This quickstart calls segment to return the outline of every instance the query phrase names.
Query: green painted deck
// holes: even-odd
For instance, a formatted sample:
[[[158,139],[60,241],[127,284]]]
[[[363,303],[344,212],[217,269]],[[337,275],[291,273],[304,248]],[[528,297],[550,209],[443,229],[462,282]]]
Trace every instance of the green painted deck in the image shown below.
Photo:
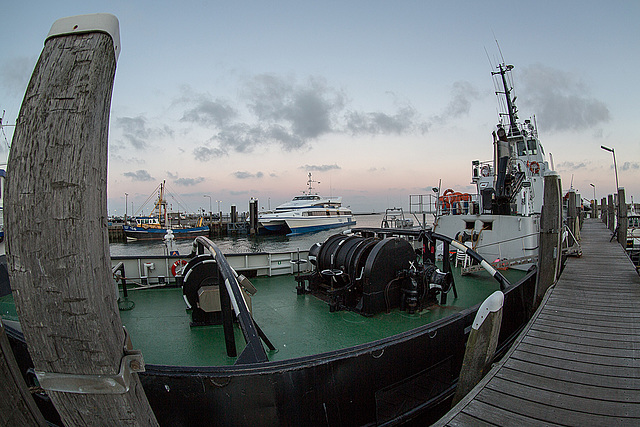
[[[350,311],[330,312],[326,303],[309,294],[297,296],[294,276],[257,277],[251,280],[258,290],[252,299],[253,317],[277,349],[268,353],[269,360],[284,360],[337,350],[380,339],[413,329],[474,305],[480,302],[499,287],[495,280],[483,272],[463,277],[455,276],[459,297],[455,300],[451,291],[448,296],[448,306],[435,306],[411,315],[396,309],[389,313],[381,313],[369,318]],[[226,357],[222,326],[209,326],[189,327],[191,317],[185,306],[181,289],[150,289],[129,292],[129,299],[136,303],[134,309],[121,312],[121,317],[133,341],[134,348],[142,350],[146,363],[153,364],[181,366],[213,366],[234,364],[235,358]],[[245,346],[241,331],[236,324],[235,333],[238,352]],[[505,273],[509,280],[515,281],[524,276],[522,271],[510,270]]]
[[[251,278],[258,291],[252,298],[253,317],[277,349],[267,352],[270,361],[290,359],[327,352],[381,339],[416,328],[477,304],[498,288],[498,283],[485,272],[460,277],[458,268],[453,270],[459,298],[453,298],[453,292],[449,293],[446,306],[435,305],[418,313],[410,314],[395,309],[391,312],[368,317],[349,311],[330,312],[326,303],[309,294],[297,296],[295,279],[291,275]],[[222,325],[190,327],[191,315],[186,309],[181,288],[153,288],[140,290],[129,290],[128,299],[135,304],[134,309],[120,312],[122,320],[131,337],[134,348],[142,351],[146,363],[151,364],[177,366],[209,366],[232,365],[236,359],[226,356]],[[0,316],[12,320],[18,320],[12,296],[0,297]],[[236,345],[239,355],[245,343],[242,333],[236,323],[235,327]],[[502,273],[511,281],[515,282],[525,275],[523,271],[509,270]]]

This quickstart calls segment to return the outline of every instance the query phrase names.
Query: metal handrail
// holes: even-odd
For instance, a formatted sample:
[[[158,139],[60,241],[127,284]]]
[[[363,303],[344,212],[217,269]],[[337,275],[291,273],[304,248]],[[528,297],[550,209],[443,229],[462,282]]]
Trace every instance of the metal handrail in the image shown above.
[[[221,250],[209,239],[203,236],[199,236],[194,240],[197,245],[207,249],[216,261],[221,276],[229,296],[231,296],[230,301],[240,325],[246,344],[245,348],[237,359],[236,364],[266,362],[268,359],[264,348],[260,340],[261,337],[270,349],[274,349],[269,341],[254,321],[247,306],[238,281],[238,276],[234,269],[230,266]]]

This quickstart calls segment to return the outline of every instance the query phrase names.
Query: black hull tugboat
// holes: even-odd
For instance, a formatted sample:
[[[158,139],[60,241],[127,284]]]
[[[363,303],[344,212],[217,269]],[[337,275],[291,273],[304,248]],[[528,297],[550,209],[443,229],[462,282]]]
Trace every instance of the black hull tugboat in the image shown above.
[[[348,234],[337,234],[305,251],[224,255],[207,237],[196,237],[190,256],[109,257],[105,232],[108,104],[84,99],[102,88],[104,100],[110,100],[110,85],[98,81],[114,77],[113,32],[83,26],[82,17],[72,17],[67,31],[56,31],[48,40],[27,92],[12,147],[7,184],[7,242],[11,288],[1,287],[0,314],[21,372],[39,407],[52,425],[83,423],[100,424],[123,407],[130,422],[171,426],[248,425],[392,425],[418,419],[423,423],[438,419],[449,407],[459,379],[468,336],[481,303],[497,290],[505,294],[496,358],[505,352],[532,315],[537,269],[497,271],[470,247],[429,229],[354,229]],[[73,122],[65,114],[76,114],[72,108],[56,109],[62,85],[47,86],[47,79],[69,78],[84,82],[76,101],[89,109]],[[77,78],[49,58],[60,56],[59,61],[82,58],[74,72],[90,73],[113,68],[95,79]],[[484,270],[463,276],[449,255],[461,250]],[[57,168],[47,167],[34,156],[44,152]],[[77,126],[58,127],[54,124],[69,121]],[[88,136],[88,124],[101,124]],[[436,247],[443,245],[442,257],[436,257]],[[43,223],[36,233],[28,226]]]
[[[449,259],[436,260],[428,255],[438,240],[448,246],[454,241],[429,231],[410,231],[425,245],[417,250],[393,229],[364,229],[352,235],[336,234],[308,251],[274,254],[237,254],[225,256],[205,237],[196,238],[196,252],[189,257],[113,257],[112,266],[118,280],[120,316],[135,347],[144,355],[145,369],[139,376],[154,413],[162,425],[333,425],[377,425],[398,423],[415,418],[435,420],[447,410],[456,387],[469,331],[481,302],[496,290],[503,289],[505,297],[497,355],[506,350],[531,315],[536,273],[512,270],[461,276]],[[20,329],[11,294],[0,297],[4,323],[30,386],[39,385]],[[187,265],[174,277],[162,273],[185,261]],[[142,277],[136,272],[151,264],[155,268]],[[47,400],[45,393],[35,395],[44,404]],[[284,260],[288,267],[276,269]],[[483,259],[468,250],[480,263]]]

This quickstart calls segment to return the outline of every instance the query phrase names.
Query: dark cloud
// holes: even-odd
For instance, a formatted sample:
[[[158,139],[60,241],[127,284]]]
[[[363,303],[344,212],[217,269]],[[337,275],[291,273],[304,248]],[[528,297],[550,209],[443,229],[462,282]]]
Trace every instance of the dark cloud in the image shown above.
[[[262,178],[264,175],[264,173],[259,171],[254,174],[249,172],[243,171],[238,171],[232,174],[232,175],[238,179]]]
[[[229,122],[237,117],[238,113],[228,102],[218,99],[211,101],[212,100],[200,99],[194,107],[185,111],[181,119],[181,121],[196,123],[208,127],[212,126],[219,127],[225,126]]]
[[[640,163],[636,162],[624,162],[621,167],[622,172],[623,171],[632,170],[636,170],[640,169]]]
[[[447,106],[445,113],[447,117],[458,118],[468,115],[470,111],[472,102],[479,98],[479,92],[470,82],[464,81],[457,81],[453,83],[452,92],[452,98]]]
[[[156,180],[149,173],[148,171],[144,170],[138,170],[134,172],[127,172],[123,174],[125,176],[130,178],[134,181],[140,181],[140,182]]]
[[[143,149],[147,147],[149,137],[150,133],[146,125],[146,119],[140,115],[136,117],[120,117],[116,119],[116,125],[122,129],[123,136],[135,149]]]
[[[464,81],[457,81],[453,83],[451,90],[451,98],[445,108],[440,114],[433,116],[432,121],[435,123],[443,124],[453,119],[458,119],[469,114],[473,101],[474,101],[480,98],[479,91],[470,82]],[[422,131],[427,132],[431,125],[431,123],[422,123]]]
[[[575,170],[584,169],[587,167],[587,163],[583,162],[576,162],[566,161],[558,164],[557,167],[560,170],[574,171]]]
[[[342,168],[336,164],[332,164],[334,165],[305,165],[298,168],[301,169],[311,172],[317,171],[322,172],[323,172],[331,170],[338,170]]]
[[[232,151],[247,153],[262,145],[278,145],[286,151],[309,149],[311,141],[332,133],[367,134],[375,135],[386,134],[399,134],[423,130],[429,127],[419,121],[418,114],[412,106],[401,106],[395,113],[346,111],[346,96],[340,91],[329,86],[323,78],[311,77],[302,83],[293,78],[269,74],[260,74],[247,79],[239,91],[237,103],[243,110],[242,115],[239,108],[226,100],[212,99],[209,95],[195,93],[191,88],[183,87],[183,95],[176,103],[187,105],[181,120],[199,125],[213,130],[210,140],[192,151],[197,160],[207,161],[227,154]]]
[[[219,148],[213,148],[202,146],[198,146],[193,151],[194,157],[198,160],[205,162],[210,160],[213,158],[218,158],[227,155],[226,151]]]
[[[197,177],[199,178],[180,178],[174,179],[174,183],[177,185],[182,186],[193,186],[205,181],[205,178],[201,177]]]
[[[227,149],[231,149],[238,152],[251,152],[256,145],[261,144],[265,142],[265,135],[263,130],[260,126],[241,123],[236,123],[223,128],[211,139],[216,140],[220,145],[219,152],[227,152]]]
[[[148,148],[151,139],[167,136],[173,137],[174,133],[173,129],[166,125],[157,128],[149,127],[147,119],[144,116],[140,115],[135,117],[118,117],[115,121],[115,126],[121,129],[123,137],[130,145],[139,150]]]
[[[294,79],[268,74],[256,75],[247,82],[243,91],[247,107],[265,128],[262,136],[266,141],[270,140],[281,144],[285,149],[290,150],[303,147],[311,140],[333,131],[334,124],[333,120],[344,107],[344,98],[342,94],[334,89],[329,87],[323,79],[317,78],[309,78],[305,84],[296,84]]]
[[[536,114],[538,124],[545,129],[561,131],[566,130],[576,130],[593,128],[611,119],[609,108],[603,102],[594,98],[589,95],[589,89],[577,76],[539,64],[535,64],[522,70],[521,75],[523,86],[523,104]]]
[[[395,114],[391,115],[381,112],[371,112],[367,113],[355,111],[350,111],[345,114],[345,125],[348,132],[355,135],[367,134],[371,135],[388,134],[401,134],[412,131],[416,128],[417,122],[417,113],[413,107],[407,106],[398,110]]]

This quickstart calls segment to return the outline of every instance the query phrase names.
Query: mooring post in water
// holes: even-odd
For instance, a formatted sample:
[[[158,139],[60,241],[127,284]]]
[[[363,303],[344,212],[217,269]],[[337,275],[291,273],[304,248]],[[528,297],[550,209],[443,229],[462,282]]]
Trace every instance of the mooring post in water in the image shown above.
[[[496,291],[488,297],[481,305],[475,317],[467,343],[462,366],[455,395],[452,404],[453,408],[466,394],[470,392],[486,373],[491,365],[497,347],[502,317],[504,298],[503,291]]]
[[[560,267],[562,250],[561,246],[562,240],[562,193],[560,175],[554,171],[549,171],[544,178],[544,191],[539,242],[538,257],[538,268],[536,288],[536,300],[534,303],[534,308],[538,306],[547,290],[558,278]]]
[[[250,234],[257,234],[258,230],[258,199],[251,199],[249,205],[250,230]]]
[[[54,22],[27,88],[15,130],[8,166],[5,214],[9,269],[16,307],[40,384],[46,391],[66,425],[158,425],[136,372],[144,370],[142,356],[128,347],[117,304],[118,292],[111,275],[107,227],[107,153],[109,112],[117,58],[120,48],[118,19],[108,13],[65,18]]]
[[[47,426],[46,422],[29,391],[24,380],[16,361],[4,328],[2,322],[0,322],[0,397],[0,425],[5,426]]]
[[[628,226],[627,211],[627,207],[625,197],[625,189],[621,186],[618,190],[618,196],[617,227],[617,240],[626,250],[627,232]]]

